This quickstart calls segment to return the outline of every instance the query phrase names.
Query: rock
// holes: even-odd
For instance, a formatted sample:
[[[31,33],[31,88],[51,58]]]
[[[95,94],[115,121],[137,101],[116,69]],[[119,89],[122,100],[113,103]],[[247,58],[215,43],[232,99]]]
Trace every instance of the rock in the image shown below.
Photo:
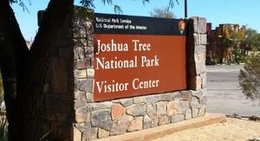
[[[109,136],[109,131],[105,130],[101,128],[99,128],[98,131],[98,138],[104,138]]]
[[[102,102],[98,103],[92,103],[90,104],[92,108],[94,111],[99,110],[109,110],[111,107],[113,103],[111,102]]]
[[[84,80],[78,81],[78,85],[77,83],[78,86],[77,86],[80,91],[91,92],[92,92],[93,83],[93,79],[88,79]]]
[[[137,116],[142,116],[146,114],[146,104],[142,103],[138,104],[137,104],[130,106],[132,107],[127,108],[127,114],[132,115],[136,117]]]
[[[260,121],[260,117],[255,116],[251,116],[250,118],[249,116],[249,120],[254,121]]]
[[[184,114],[179,114],[171,117],[171,122],[174,123],[179,122],[184,120],[185,118]]]
[[[120,117],[125,114],[125,110],[126,111],[124,107],[120,104],[113,104],[111,107],[111,114],[112,120],[114,120]]]
[[[99,127],[106,130],[110,130],[112,126],[112,122],[110,114],[111,113],[107,110],[99,110],[101,111],[97,111],[92,113],[91,122],[92,126],[97,127]]]
[[[133,98],[128,98],[130,99],[123,99],[119,101],[124,107],[127,107],[133,105]]]
[[[130,132],[135,131],[142,130],[143,124],[143,117],[136,117],[130,124],[128,130],[126,130]]]
[[[83,131],[82,140],[86,141],[84,140],[90,140],[97,139],[97,128],[89,128]]]
[[[112,136],[114,135],[118,135],[126,133],[126,132],[128,128],[128,127],[132,121],[133,119],[133,117],[129,115],[125,115],[121,117],[115,122],[114,122],[110,131],[110,135]]]
[[[148,116],[146,115],[145,117],[144,115],[143,128],[146,129],[150,128],[152,123],[152,119]]]
[[[242,119],[242,117],[238,114],[234,113],[233,115],[227,115],[227,117],[234,118]]]
[[[168,102],[167,105],[167,115],[170,116],[176,115],[178,113],[178,109],[177,109],[175,104],[172,100],[171,102]]]
[[[159,119],[157,118],[159,117],[154,117],[153,119],[152,117],[151,128],[158,126]]]
[[[186,119],[191,119],[192,117],[192,110],[189,108],[188,108],[185,114],[185,119],[188,120]]]
[[[154,104],[149,103],[148,105],[147,103],[147,115],[151,118],[155,117],[156,115],[156,105]]]
[[[82,133],[79,131],[81,130],[79,130],[75,127],[73,127],[73,140],[76,141],[80,141],[81,139]]]
[[[145,96],[138,96],[133,98],[135,104],[140,103],[141,103],[145,102],[146,98],[145,100]]]
[[[78,122],[82,122],[86,121],[88,117],[87,116],[88,113],[87,112],[85,108],[86,107],[82,107],[78,108],[75,112],[75,120],[78,124]]]
[[[157,110],[157,116],[161,116],[166,114],[166,103],[164,102],[159,102],[156,104]]]
[[[166,116],[162,116],[159,121],[159,125],[163,125],[167,124],[171,122],[170,117],[169,117],[165,115]]]

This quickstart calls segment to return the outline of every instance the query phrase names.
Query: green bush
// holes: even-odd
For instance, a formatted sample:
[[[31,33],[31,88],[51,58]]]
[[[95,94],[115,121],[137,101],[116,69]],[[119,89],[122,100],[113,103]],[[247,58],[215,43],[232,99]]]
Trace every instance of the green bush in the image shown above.
[[[239,64],[245,62],[245,56],[242,51],[242,50],[238,48],[233,51],[232,63],[237,64]]]
[[[246,59],[246,61],[244,67],[240,72],[239,77],[239,83],[242,88],[243,92],[246,96],[248,98],[255,102],[258,102],[260,105],[260,54],[258,53],[259,54],[255,54],[249,55]]]

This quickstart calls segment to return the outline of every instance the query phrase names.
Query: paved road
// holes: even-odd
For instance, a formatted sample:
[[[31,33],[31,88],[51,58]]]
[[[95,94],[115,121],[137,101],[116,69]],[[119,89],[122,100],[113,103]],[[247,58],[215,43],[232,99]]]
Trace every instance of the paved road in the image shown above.
[[[240,65],[225,65],[219,66],[215,65],[217,66],[207,66],[207,90],[208,88],[207,95],[208,95],[207,102],[207,112],[220,113],[228,114],[232,114],[236,113],[240,115],[255,115],[260,116],[260,105],[254,104],[251,100],[247,99],[246,98],[242,92],[242,91],[239,86],[238,80],[239,70],[244,66]]]

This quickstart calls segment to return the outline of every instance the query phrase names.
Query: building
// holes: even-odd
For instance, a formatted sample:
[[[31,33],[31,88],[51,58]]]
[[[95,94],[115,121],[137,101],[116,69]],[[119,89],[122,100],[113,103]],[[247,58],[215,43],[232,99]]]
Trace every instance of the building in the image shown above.
[[[234,51],[238,51],[238,49],[243,49],[243,41],[245,40],[246,28],[245,26],[240,27],[238,24],[221,24],[213,30],[211,30],[211,23],[207,23],[208,29],[208,35],[207,40],[208,38],[207,51],[207,58],[206,63],[208,64],[212,64],[221,63],[219,64],[226,63],[230,63],[234,60],[233,57],[233,53]]]

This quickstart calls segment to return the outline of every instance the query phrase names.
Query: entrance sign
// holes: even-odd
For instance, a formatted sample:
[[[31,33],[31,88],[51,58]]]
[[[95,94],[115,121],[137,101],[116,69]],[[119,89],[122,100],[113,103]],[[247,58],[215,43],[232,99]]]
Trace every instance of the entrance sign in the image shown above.
[[[186,58],[185,54],[186,36],[186,20],[174,19],[157,18],[104,14],[95,13],[94,18],[94,68],[95,72],[94,79],[94,101],[99,101],[110,100],[119,98],[132,97],[140,95],[155,94],[186,89]]]

